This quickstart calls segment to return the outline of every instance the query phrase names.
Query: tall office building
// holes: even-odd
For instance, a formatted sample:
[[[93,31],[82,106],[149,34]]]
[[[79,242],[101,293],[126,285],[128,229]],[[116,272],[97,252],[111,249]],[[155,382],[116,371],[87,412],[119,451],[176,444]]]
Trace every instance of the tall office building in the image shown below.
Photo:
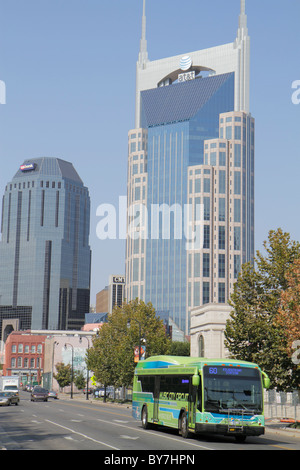
[[[242,263],[252,259],[254,250],[254,121],[249,111],[250,40],[248,34],[245,0],[241,0],[241,7],[237,37],[233,43],[154,61],[149,61],[146,37],[146,16],[144,0],[143,5],[142,36],[137,67],[136,92],[136,117],[135,128],[129,132],[128,171],[128,221],[126,255],[126,296],[128,300],[138,297],[147,302],[152,302],[158,314],[169,319],[184,336],[190,332],[190,313],[196,307],[211,304],[226,304]]]
[[[7,183],[2,201],[2,210],[0,254],[0,335],[3,322],[16,321],[18,329],[79,329],[84,323],[84,316],[89,310],[90,286],[90,267],[91,253],[89,245],[90,205],[89,193],[72,164],[57,158],[38,158],[25,161],[20,167],[11,182]]]

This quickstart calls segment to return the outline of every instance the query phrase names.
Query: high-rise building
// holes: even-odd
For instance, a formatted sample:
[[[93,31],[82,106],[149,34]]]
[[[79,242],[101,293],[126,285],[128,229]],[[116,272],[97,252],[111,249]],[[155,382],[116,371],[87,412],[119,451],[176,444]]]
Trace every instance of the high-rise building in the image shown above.
[[[18,319],[18,329],[79,329],[84,324],[85,314],[89,311],[91,250],[89,244],[90,206],[89,192],[71,163],[55,158],[38,158],[25,161],[20,167],[12,180],[6,186],[2,202],[2,210],[0,254],[0,335],[3,319],[7,328],[9,320]]]
[[[114,306],[121,307],[125,299],[124,295],[125,291],[125,275],[109,275],[109,284],[101,291],[96,295],[96,309],[97,313],[104,312],[108,313],[112,313]]]
[[[182,333],[182,337],[190,333],[190,313],[193,308],[209,304],[226,304],[242,263],[252,259],[254,248],[254,122],[249,110],[250,40],[248,34],[245,0],[241,0],[241,8],[237,36],[232,43],[151,62],[148,57],[146,34],[145,0],[143,4],[142,36],[136,74],[136,108],[135,127],[129,133],[127,201],[128,199],[128,221],[126,255],[126,299],[130,300],[137,297],[147,302],[151,301],[158,314],[169,319]]]

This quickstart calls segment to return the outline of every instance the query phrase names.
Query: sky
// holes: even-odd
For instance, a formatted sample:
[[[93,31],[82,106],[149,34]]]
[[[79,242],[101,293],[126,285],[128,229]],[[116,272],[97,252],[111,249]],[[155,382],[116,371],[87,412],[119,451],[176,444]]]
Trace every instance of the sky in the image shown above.
[[[102,204],[113,204],[118,212],[119,196],[126,196],[127,176],[127,132],[134,127],[135,95],[135,73],[141,34],[142,0],[0,0],[0,85],[4,83],[6,88],[5,104],[0,103],[0,195],[4,193],[5,188],[25,159],[45,156],[62,158],[72,163],[90,192],[91,204],[90,244],[92,249],[91,304],[95,306],[97,293],[107,285],[110,274],[125,274],[125,240],[99,240],[95,231],[100,219],[96,208]],[[256,249],[260,250],[270,231],[280,227],[291,234],[291,239],[300,241],[300,221],[299,214],[300,192],[300,104],[293,104],[292,97],[300,87],[300,39],[299,32],[300,0],[246,0],[249,34],[251,38],[251,82],[250,111],[256,122],[255,175],[255,237]],[[233,42],[237,32],[240,0],[213,0],[209,1],[189,0],[146,0],[148,54],[150,61]],[[291,84],[299,80],[296,90]]]

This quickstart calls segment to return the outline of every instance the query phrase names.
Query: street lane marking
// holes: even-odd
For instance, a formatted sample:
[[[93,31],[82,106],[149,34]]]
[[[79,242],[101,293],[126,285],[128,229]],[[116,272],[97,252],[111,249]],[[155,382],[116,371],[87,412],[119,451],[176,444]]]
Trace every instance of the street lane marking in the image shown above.
[[[185,444],[191,446],[192,446],[206,450],[215,450],[217,449],[207,447],[193,443],[189,440],[185,440],[172,437],[165,434],[164,435],[160,434],[157,432],[153,432],[139,428],[134,428],[129,426],[114,422],[108,422],[108,421],[97,418],[96,419],[97,421],[117,426],[126,428],[128,430],[132,430],[136,432],[140,432],[145,433],[148,435],[152,435],[156,437],[163,438],[174,441],[181,444]]]
[[[117,448],[101,441],[99,441],[93,438],[82,433],[76,431],[67,427],[54,422],[49,420],[44,420],[54,425],[64,429],[74,434],[76,434],[87,439],[99,444],[103,445],[110,448],[114,450],[121,450]]]

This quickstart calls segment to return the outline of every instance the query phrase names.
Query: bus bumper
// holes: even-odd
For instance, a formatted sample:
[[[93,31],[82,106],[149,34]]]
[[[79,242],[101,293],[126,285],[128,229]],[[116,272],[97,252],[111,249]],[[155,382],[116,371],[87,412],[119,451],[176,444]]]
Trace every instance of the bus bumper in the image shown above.
[[[243,426],[242,429],[240,428],[229,427],[228,425],[216,424],[196,423],[195,430],[195,434],[216,434],[226,436],[241,436],[239,435],[248,436],[259,436],[265,434],[265,428],[262,426]]]

